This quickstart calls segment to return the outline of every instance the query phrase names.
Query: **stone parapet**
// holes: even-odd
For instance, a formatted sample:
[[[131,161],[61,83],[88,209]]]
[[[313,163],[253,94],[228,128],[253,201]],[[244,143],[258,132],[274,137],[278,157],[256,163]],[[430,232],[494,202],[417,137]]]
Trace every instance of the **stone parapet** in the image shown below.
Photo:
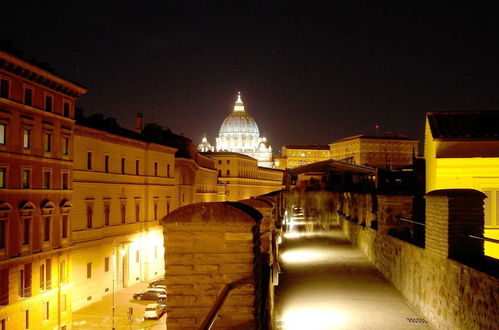
[[[165,280],[168,292],[167,315],[167,325],[169,329],[198,329],[214,305],[217,298],[225,286],[237,283],[225,302],[215,323],[216,329],[255,329],[257,323],[258,298],[261,291],[261,276],[259,267],[260,259],[260,223],[262,216],[258,211],[246,205],[238,203],[197,203],[180,208],[171,213],[162,220],[164,230],[165,254]]]
[[[484,252],[484,245],[482,240],[472,239],[467,235],[472,235],[481,237],[484,233],[484,219],[483,200],[486,196],[482,193],[478,191],[469,189],[450,189],[448,190],[438,190],[430,192],[426,195],[426,241],[425,243],[427,251],[444,258],[472,258],[475,256],[483,256]]]

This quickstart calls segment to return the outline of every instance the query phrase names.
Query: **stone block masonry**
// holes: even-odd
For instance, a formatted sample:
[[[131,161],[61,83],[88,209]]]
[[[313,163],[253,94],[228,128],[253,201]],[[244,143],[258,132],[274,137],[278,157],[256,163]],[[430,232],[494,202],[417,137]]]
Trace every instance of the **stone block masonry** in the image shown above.
[[[167,325],[169,329],[198,329],[208,314],[225,285],[238,283],[230,292],[215,322],[216,329],[256,329],[257,293],[260,288],[261,277],[259,272],[260,252],[260,223],[262,215],[249,206],[235,203],[196,203],[177,209],[162,220],[164,231],[165,257],[165,279],[168,293],[167,314]]]
[[[428,193],[426,197],[426,248],[419,247],[367,227],[363,227],[351,221],[344,221],[346,216],[340,214],[339,219],[344,231],[353,243],[357,245],[369,259],[398,290],[413,304],[418,307],[426,319],[439,329],[496,329],[499,322],[499,280],[493,276],[459,262],[460,258],[468,259],[472,258],[479,259],[483,257],[483,243],[471,241],[465,237],[464,232],[479,236],[483,235],[483,194],[477,191],[467,190],[442,190]]]

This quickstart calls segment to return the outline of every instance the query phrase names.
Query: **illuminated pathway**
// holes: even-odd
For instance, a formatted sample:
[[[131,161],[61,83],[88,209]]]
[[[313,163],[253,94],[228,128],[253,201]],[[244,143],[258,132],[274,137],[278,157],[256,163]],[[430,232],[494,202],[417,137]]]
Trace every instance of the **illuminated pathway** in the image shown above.
[[[280,247],[282,273],[280,276],[276,294],[276,317],[278,329],[384,329],[431,329],[430,325],[417,315],[416,311],[392,285],[388,283],[360,251],[350,244],[340,229],[336,227],[330,233],[287,238]]]

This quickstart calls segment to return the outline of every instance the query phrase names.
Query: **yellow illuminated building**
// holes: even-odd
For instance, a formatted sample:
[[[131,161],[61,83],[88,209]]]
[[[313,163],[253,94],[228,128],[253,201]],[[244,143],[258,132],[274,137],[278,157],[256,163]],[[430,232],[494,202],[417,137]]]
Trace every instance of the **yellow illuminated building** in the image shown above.
[[[499,122],[499,111],[489,111],[487,112],[437,112],[427,113],[425,132],[426,188],[427,191],[441,189],[470,188],[482,191],[487,197],[484,201],[485,223],[485,237],[499,239],[499,127],[493,123]],[[489,242],[485,242],[485,251],[487,255],[499,258],[499,245]]]
[[[330,152],[330,147],[327,145],[315,145],[286,145],[282,147],[281,155],[274,157],[275,168],[283,170],[287,168],[292,168],[313,163],[331,159]]]
[[[176,207],[180,207],[188,204],[200,202],[206,202],[225,201],[217,199],[218,192],[217,179],[217,173],[213,160],[198,153],[192,144],[188,144],[190,153],[176,157],[175,162],[175,197]]]
[[[113,272],[115,276],[115,291],[142,281],[148,281],[164,274],[163,231],[158,221],[174,208],[175,184],[175,148],[142,140],[141,134],[121,128],[96,115],[77,121],[74,131],[74,158],[72,236],[74,247],[72,251],[73,277],[73,310],[77,310],[100,299],[113,292]]]
[[[237,201],[283,189],[283,171],[264,167],[259,167],[257,160],[246,155],[230,152],[214,152],[203,154],[215,160],[215,166],[218,172],[218,179],[221,184],[225,186],[227,201]]]
[[[388,169],[394,169],[413,164],[413,157],[418,155],[418,149],[419,141],[404,136],[396,135],[370,135],[364,134],[345,138],[329,144],[332,160],[344,161],[357,165]]]

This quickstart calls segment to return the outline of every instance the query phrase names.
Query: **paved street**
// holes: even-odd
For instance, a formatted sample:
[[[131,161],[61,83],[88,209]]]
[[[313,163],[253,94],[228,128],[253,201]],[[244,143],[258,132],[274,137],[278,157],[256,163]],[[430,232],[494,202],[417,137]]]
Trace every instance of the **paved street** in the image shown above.
[[[352,246],[338,227],[329,233],[286,238],[281,246],[281,262],[282,272],[276,294],[276,320],[279,329],[305,329],[309,330],[324,329],[431,329],[430,325],[418,315],[417,311],[405,299],[374,267],[359,250]]]
[[[115,311],[115,325],[116,329],[130,330],[131,329],[166,330],[166,314],[163,315],[160,320],[143,320],[142,317],[147,304],[153,303],[153,301],[137,301],[133,299],[133,293],[140,291],[149,285],[146,283],[140,283],[133,286],[126,288],[115,293],[116,310]],[[101,300],[73,313],[73,329],[112,329],[112,295],[108,295]],[[129,307],[133,307],[133,319],[131,323],[128,319],[128,311]]]

